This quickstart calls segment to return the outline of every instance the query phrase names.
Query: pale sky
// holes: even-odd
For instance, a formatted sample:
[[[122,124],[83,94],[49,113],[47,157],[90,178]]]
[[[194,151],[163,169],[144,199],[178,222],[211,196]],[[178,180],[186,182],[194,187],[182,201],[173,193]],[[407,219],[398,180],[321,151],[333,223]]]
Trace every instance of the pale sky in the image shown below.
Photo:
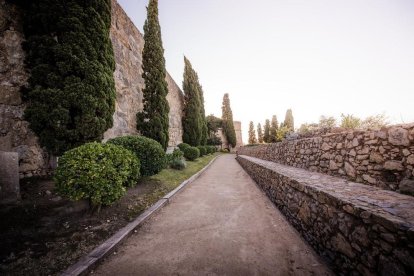
[[[206,113],[221,117],[222,94],[229,93],[234,119],[242,122],[243,142],[247,144],[247,134],[249,121],[262,124],[274,114],[282,121],[288,108],[292,108],[296,129],[303,123],[317,122],[320,115],[333,116],[339,120],[341,113],[352,114],[362,118],[385,112],[391,123],[414,123],[414,1],[409,0],[197,0],[159,0],[159,15],[167,69],[178,85],[182,87],[184,63],[183,55],[187,56],[197,72],[204,91]],[[148,0],[118,0],[137,27],[142,33]]]

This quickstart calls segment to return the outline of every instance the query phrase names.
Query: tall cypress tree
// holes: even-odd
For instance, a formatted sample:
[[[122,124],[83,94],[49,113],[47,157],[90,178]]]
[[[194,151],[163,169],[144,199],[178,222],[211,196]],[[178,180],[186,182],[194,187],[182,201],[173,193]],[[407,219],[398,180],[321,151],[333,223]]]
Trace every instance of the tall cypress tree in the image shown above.
[[[263,143],[264,139],[263,135],[263,131],[260,123],[258,123],[257,127],[258,143]]]
[[[168,126],[169,128],[169,105],[166,97],[168,93],[168,88],[166,80],[166,72],[163,46],[161,36],[161,30],[158,18],[158,0],[150,0],[147,9],[147,18],[144,25],[144,38],[145,42],[142,55],[143,55],[142,67],[143,71],[142,76],[146,85],[143,91],[143,103],[144,107],[142,112],[137,113],[137,128],[141,134],[157,141],[166,149],[168,145],[169,137]]]
[[[248,135],[249,135],[248,142],[250,144],[255,144],[257,143],[256,136],[255,132],[254,125],[253,121],[250,121]]]
[[[187,143],[193,146],[198,146],[202,142],[203,130],[203,123],[202,116],[202,112],[200,92],[200,86],[198,82],[198,77],[195,71],[194,71],[190,62],[185,56],[184,59],[185,65],[183,79],[184,106],[182,122],[183,126],[183,142]]]
[[[229,93],[225,93],[223,98],[222,109],[223,130],[228,142],[229,146],[234,147],[235,147],[237,142],[236,135],[234,127],[232,111],[230,105]]]
[[[263,137],[264,142],[269,143],[270,141],[270,121],[267,119],[266,118],[264,129],[264,139]]]
[[[197,78],[197,82],[199,87],[200,105],[201,109],[200,112],[201,130],[201,134],[200,145],[206,145],[207,143],[208,133],[207,122],[205,112],[204,101],[204,97],[202,87],[199,83],[197,74],[196,73]]]
[[[277,135],[278,127],[278,123],[276,115],[273,115],[272,118],[270,128],[270,139],[269,137],[271,143],[277,142]]]
[[[25,117],[33,131],[38,135],[41,145],[45,146],[51,154],[60,155],[67,150],[88,142],[101,140],[105,131],[112,126],[113,122],[112,116],[115,110],[115,88],[113,74],[115,67],[113,51],[109,34],[111,23],[111,0],[93,1],[69,0],[34,0],[21,2],[25,11],[24,22],[26,64],[31,73],[28,88],[23,92],[27,105],[25,112]]]
[[[290,110],[289,108],[286,112],[285,119],[283,125],[284,126],[288,128],[290,132],[291,131],[294,131],[294,120],[292,112],[291,108]]]

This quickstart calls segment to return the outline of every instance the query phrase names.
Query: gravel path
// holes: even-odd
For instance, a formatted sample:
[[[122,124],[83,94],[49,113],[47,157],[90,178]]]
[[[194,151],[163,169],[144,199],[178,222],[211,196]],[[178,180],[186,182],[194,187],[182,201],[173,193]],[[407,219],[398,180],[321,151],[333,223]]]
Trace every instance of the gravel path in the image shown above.
[[[260,190],[254,182],[235,160],[235,155],[227,154],[220,157],[195,181],[187,187],[165,207],[119,247],[117,252],[105,261],[94,271],[92,275],[332,275],[329,270],[289,223]]]

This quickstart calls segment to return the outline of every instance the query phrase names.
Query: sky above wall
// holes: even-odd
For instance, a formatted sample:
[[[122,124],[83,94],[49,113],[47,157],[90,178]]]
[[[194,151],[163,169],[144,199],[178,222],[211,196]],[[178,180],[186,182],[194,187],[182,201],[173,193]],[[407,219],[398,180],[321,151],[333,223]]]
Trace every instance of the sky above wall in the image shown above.
[[[339,120],[341,113],[355,115],[361,118],[385,112],[391,123],[405,123],[414,122],[414,1],[410,0],[257,0],[253,1],[241,0],[159,0],[159,14],[167,69],[179,86],[182,87],[184,63],[183,56],[187,56],[197,72],[204,91],[206,113],[221,117],[221,106],[224,93],[229,93],[234,120],[242,121],[243,139],[246,144],[249,121],[262,124],[273,115],[277,115],[279,122],[283,121],[287,109],[292,108],[296,127],[304,123],[318,122],[320,115],[333,116]],[[142,33],[148,0],[117,0]]]

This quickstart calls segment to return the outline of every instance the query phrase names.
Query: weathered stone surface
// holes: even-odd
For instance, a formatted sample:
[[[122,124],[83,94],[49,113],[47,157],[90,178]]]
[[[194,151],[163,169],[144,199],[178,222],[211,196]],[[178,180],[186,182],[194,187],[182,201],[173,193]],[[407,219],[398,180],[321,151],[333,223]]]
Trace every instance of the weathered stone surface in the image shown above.
[[[384,168],[385,170],[396,171],[402,171],[404,168],[401,161],[389,160],[391,161],[386,161],[384,164]]]
[[[379,131],[360,131],[335,133],[291,141],[241,148],[238,152],[242,154],[301,168],[307,169],[311,171],[321,172],[346,177],[351,180],[395,191],[399,191],[398,185],[403,178],[413,178],[414,152],[414,146],[406,146],[405,134],[414,132],[414,124],[386,127]],[[408,139],[413,136],[409,134]]]
[[[392,145],[396,145],[409,146],[410,142],[408,136],[408,130],[405,129],[400,127],[393,127],[388,130],[388,140]]]
[[[406,179],[405,179],[401,181],[399,187],[401,192],[407,194],[414,195],[414,180]]]
[[[345,179],[283,165],[273,162],[243,155],[238,155],[237,160],[308,242],[318,252],[331,263],[335,272],[339,275],[358,275],[362,273],[366,275],[412,275],[403,273],[413,271],[414,229],[414,200],[409,196],[358,183],[350,182]],[[301,206],[299,213],[296,206]],[[379,256],[387,256],[386,259]]]
[[[17,152],[8,152],[0,151],[0,203],[8,203],[16,201],[20,199],[19,171],[18,156]]]

